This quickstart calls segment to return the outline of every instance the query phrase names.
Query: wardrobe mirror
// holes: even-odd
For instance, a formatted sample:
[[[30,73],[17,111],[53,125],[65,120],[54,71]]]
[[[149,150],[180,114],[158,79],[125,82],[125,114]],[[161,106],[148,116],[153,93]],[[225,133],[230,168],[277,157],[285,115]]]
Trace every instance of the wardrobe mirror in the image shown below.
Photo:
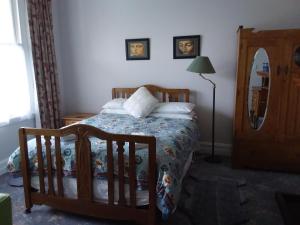
[[[269,59],[266,50],[263,48],[259,48],[256,52],[253,59],[249,77],[248,98],[248,111],[250,124],[253,129],[259,129],[263,125],[266,114],[268,102],[268,98],[270,86],[270,77]]]
[[[294,61],[296,65],[300,66],[300,47],[299,47],[297,48],[296,48],[294,56]]]

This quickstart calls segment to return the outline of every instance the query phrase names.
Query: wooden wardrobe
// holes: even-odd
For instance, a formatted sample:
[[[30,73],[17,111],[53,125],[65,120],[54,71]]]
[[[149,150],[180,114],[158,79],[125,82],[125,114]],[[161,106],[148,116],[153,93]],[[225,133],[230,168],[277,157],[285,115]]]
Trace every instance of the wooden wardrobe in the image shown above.
[[[238,50],[236,88],[236,99],[234,125],[234,146],[232,156],[233,168],[249,168],[284,171],[300,172],[300,29],[255,31],[254,29],[245,29],[241,26],[238,31]]]

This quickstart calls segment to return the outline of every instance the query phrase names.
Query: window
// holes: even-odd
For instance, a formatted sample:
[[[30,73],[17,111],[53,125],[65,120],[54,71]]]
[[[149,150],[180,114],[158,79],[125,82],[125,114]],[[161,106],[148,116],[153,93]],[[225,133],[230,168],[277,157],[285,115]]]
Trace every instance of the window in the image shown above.
[[[33,112],[33,92],[34,88],[32,76],[32,67],[31,52],[29,46],[29,40],[27,19],[25,1],[23,0],[0,0],[0,108],[0,125],[4,125],[7,124],[13,120],[28,118],[32,116]]]

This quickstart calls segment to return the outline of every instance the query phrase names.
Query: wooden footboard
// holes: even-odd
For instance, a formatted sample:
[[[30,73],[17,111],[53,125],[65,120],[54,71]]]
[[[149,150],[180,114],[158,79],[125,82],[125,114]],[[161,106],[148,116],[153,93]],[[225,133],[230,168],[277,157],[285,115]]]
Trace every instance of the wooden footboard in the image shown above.
[[[19,128],[19,136],[21,155],[21,159],[24,188],[26,211],[29,212],[34,204],[45,204],[62,210],[95,217],[119,220],[130,220],[142,224],[155,225],[156,203],[156,193],[155,189],[156,185],[156,137],[146,136],[111,134],[103,131],[92,126],[80,124],[76,124],[58,129],[46,129],[24,128]],[[107,171],[106,176],[108,183],[108,204],[94,201],[93,190],[93,178],[90,137],[95,137],[106,141],[107,145]],[[64,197],[63,174],[63,169],[61,151],[61,137],[72,134],[76,135],[75,145],[76,155],[77,200]],[[148,145],[149,166],[148,173],[149,206],[145,208],[138,208],[136,202],[136,173],[135,150],[135,143],[142,143]],[[37,192],[32,190],[31,185],[31,172],[29,167],[28,148],[27,141],[31,135],[36,139],[39,181],[40,187]],[[129,174],[130,201],[126,203],[125,194],[124,151],[124,143],[129,142]],[[117,143],[118,176],[114,176],[114,170],[113,143]],[[51,137],[56,141],[52,148],[55,148],[56,178],[52,173],[53,168],[51,150]],[[118,183],[119,195],[117,204],[115,204],[114,187],[114,180],[118,178]],[[42,151],[43,143],[46,149],[47,170],[44,170]],[[54,179],[57,179],[57,188],[54,187]]]

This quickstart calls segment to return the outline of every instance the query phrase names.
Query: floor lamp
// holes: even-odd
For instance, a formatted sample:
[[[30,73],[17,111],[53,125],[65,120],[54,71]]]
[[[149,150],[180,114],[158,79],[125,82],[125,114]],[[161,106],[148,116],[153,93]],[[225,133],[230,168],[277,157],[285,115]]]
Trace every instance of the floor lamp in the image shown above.
[[[210,156],[205,158],[205,161],[213,163],[218,163],[222,161],[217,157],[216,158],[214,149],[215,145],[215,94],[216,84],[212,81],[204,76],[202,75],[205,74],[211,74],[215,73],[215,71],[208,57],[204,56],[197,56],[192,62],[187,69],[187,71],[198,73],[203,79],[208,81],[212,84],[213,88],[213,103],[212,122],[212,151]]]

